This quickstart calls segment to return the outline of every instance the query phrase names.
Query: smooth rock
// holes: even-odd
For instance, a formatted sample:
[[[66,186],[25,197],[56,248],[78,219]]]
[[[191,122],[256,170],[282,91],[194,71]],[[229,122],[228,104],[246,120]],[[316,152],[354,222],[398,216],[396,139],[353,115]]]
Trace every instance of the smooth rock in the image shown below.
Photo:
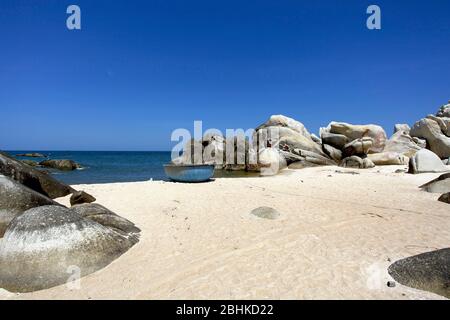
[[[136,236],[138,236],[141,230],[135,226],[135,224],[128,220],[120,216],[108,209],[101,205],[94,203],[88,204],[82,204],[73,206],[70,210],[74,211],[81,216],[96,222],[106,227],[112,228],[127,237],[131,237],[131,240],[137,240]]]
[[[365,138],[356,139],[345,145],[342,151],[344,157],[347,157],[355,155],[367,155],[372,147],[373,145],[373,139],[369,137],[363,137]]]
[[[332,159],[336,161],[336,162],[340,162],[342,159],[342,152],[339,150],[330,145],[324,144],[323,147],[324,152]]]
[[[324,131],[321,136],[322,138],[322,142],[323,144],[327,144],[337,149],[341,150],[349,141],[349,139],[344,135],[339,134],[335,134]]]
[[[415,140],[405,131],[397,131],[387,142],[383,152],[390,152],[399,153],[409,158],[413,156],[416,152],[422,149],[423,147],[417,144]]]
[[[276,148],[266,148],[259,152],[258,159],[258,163],[262,175],[275,175],[281,170],[287,167],[287,164],[285,159]]]
[[[446,173],[441,175],[437,178],[419,187],[423,190],[432,193],[445,193],[450,192],[450,173]]]
[[[66,283],[72,272],[77,271],[82,277],[106,266],[133,246],[134,242],[111,228],[106,227],[98,223],[82,217],[74,211],[60,206],[43,206],[28,210],[14,219],[10,224],[0,245],[0,287],[12,292],[29,292],[48,288]]]
[[[256,216],[260,218],[266,219],[273,220],[277,219],[280,215],[279,212],[274,209],[270,207],[260,207],[251,211],[251,214]]]
[[[402,154],[394,152],[381,152],[383,153],[368,154],[368,159],[369,159],[376,165],[407,165],[409,162],[409,158],[405,156]]]
[[[371,160],[367,158],[363,159],[357,156],[351,156],[342,160],[340,164],[341,167],[351,168],[366,169],[375,167],[375,165]]]
[[[414,174],[431,172],[432,173],[444,172],[449,171],[448,169],[442,162],[437,155],[429,150],[425,149],[421,149],[421,150],[417,152],[414,156],[410,158],[409,163],[409,168],[408,172]]]
[[[283,115],[272,115],[266,122],[256,128],[256,131],[258,131],[265,128],[272,127],[285,127],[291,129],[296,132],[302,135],[303,136],[311,139],[311,135],[302,123],[298,121]]]
[[[431,151],[438,155],[441,159],[450,157],[450,137],[445,136],[441,131],[439,124],[435,121],[431,119],[425,118],[415,123],[410,132],[410,136],[426,139],[428,145]]]
[[[31,208],[47,205],[59,205],[49,198],[31,189],[30,189],[7,177],[0,175],[0,238],[3,237],[5,231],[10,222],[17,216]]]
[[[424,253],[397,261],[389,266],[388,271],[391,276],[398,282],[406,286],[435,293],[445,297],[450,298],[450,288],[449,284],[450,274],[450,248]]]
[[[38,192],[53,199],[59,197],[63,197],[74,192],[75,190],[69,186],[56,180],[50,175],[41,172],[27,165],[26,165],[4,153],[0,153],[0,173],[11,178],[33,190]]]
[[[64,171],[70,171],[75,170],[79,168],[81,168],[81,166],[72,160],[64,159],[62,160],[45,160],[40,162],[39,165],[43,166],[44,167],[52,168]]]
[[[370,150],[371,153],[382,152],[384,148],[387,138],[386,134],[383,128],[377,125],[370,124],[366,125],[354,125],[342,122],[331,122],[327,128],[330,133],[339,134],[345,135],[351,141],[365,137],[369,137],[373,139],[373,145]]]
[[[89,194],[83,191],[75,191],[70,198],[70,202],[71,206],[79,204],[90,203],[95,202],[96,200],[96,198]]]

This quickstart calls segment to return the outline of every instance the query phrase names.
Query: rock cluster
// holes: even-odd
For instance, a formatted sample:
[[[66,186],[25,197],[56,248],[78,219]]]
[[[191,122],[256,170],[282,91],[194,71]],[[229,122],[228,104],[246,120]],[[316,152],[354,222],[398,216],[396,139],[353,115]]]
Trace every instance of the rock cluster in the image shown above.
[[[76,268],[82,277],[107,265],[138,242],[140,230],[132,223],[98,204],[92,202],[96,199],[83,191],[76,191],[70,187],[1,152],[0,157],[0,239],[0,273],[0,288],[15,292],[28,292],[47,288],[67,282],[70,275],[69,268]],[[51,199],[71,194],[72,208],[67,208]]]
[[[388,140],[386,133],[383,128],[375,124],[357,125],[341,122],[332,122],[326,127],[320,129],[320,137],[310,133],[301,122],[282,115],[274,115],[255,129],[250,139],[243,135],[227,139],[219,133],[206,134],[201,141],[190,140],[185,147],[185,151],[190,149],[172,162],[179,164],[215,164],[216,169],[232,170],[258,171],[264,174],[275,174],[280,170],[286,167],[297,169],[314,166],[338,165],[345,167],[364,169],[380,165],[410,165],[409,172],[413,173],[430,172],[442,172],[448,170],[445,166],[450,156],[450,118],[448,112],[450,104],[440,108],[436,116],[431,115],[419,121],[411,128],[406,124],[395,124],[394,133]],[[427,147],[433,154],[427,152]],[[426,151],[418,153],[421,149]]]

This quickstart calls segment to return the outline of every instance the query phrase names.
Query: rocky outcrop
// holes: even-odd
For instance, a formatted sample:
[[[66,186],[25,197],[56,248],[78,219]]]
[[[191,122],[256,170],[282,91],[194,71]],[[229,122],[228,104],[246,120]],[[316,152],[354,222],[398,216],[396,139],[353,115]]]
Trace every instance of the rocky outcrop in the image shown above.
[[[437,178],[419,187],[423,190],[432,193],[445,193],[450,192],[450,173],[445,173],[447,174],[443,174]]]
[[[53,199],[56,198],[65,196],[74,192],[75,190],[69,186],[54,179],[51,175],[45,174],[11,157],[5,153],[0,153],[0,173],[15,180],[33,190]]]
[[[446,158],[450,157],[450,137],[448,137],[442,133],[441,128],[437,122],[433,120],[428,118],[424,118],[415,123],[410,132],[411,136],[425,139],[431,151],[433,151],[440,158]]]
[[[77,205],[78,204],[91,203],[96,201],[96,198],[89,194],[83,191],[75,191],[70,198],[70,202],[71,206]]]
[[[108,227],[82,216],[74,210],[69,209],[59,206],[42,206],[30,209],[18,216],[10,223],[0,244],[0,287],[12,292],[27,292],[44,289],[66,283],[74,269],[74,267],[81,277],[103,268],[125,252],[135,244],[135,238],[126,236],[112,228]]]
[[[323,147],[324,152],[332,159],[338,163],[342,160],[342,151],[337,149],[330,145],[324,144]]]
[[[426,149],[421,149],[423,150],[418,151],[414,156],[410,158],[409,164],[409,168],[408,172],[414,174],[432,172],[445,172],[449,170],[442,162],[436,154]]]
[[[266,129],[272,127],[287,128],[307,138],[311,138],[311,135],[302,123],[298,121],[288,117],[281,115],[272,115],[266,122],[256,128],[255,131],[258,131],[262,129]],[[292,133],[288,135],[293,135]]]
[[[81,168],[81,166],[74,161],[72,160],[62,159],[64,160],[45,160],[40,162],[39,165],[46,167],[60,170],[65,171],[70,171],[75,170]]]
[[[441,117],[450,117],[450,101],[448,101],[448,104],[441,106],[436,115],[436,116]]]
[[[0,175],[0,238],[1,238],[10,222],[17,216],[21,214],[25,211],[31,208],[47,205],[59,205],[49,198],[33,190],[28,188],[9,178],[2,175]]]
[[[450,288],[449,284],[450,274],[450,248],[424,253],[397,261],[388,267],[388,272],[393,278],[400,283],[406,286],[412,287],[417,289],[429,291],[445,297],[450,298]]]
[[[345,145],[349,142],[349,140],[345,135],[337,134],[330,133],[326,131],[324,131],[321,136],[322,138],[322,142],[324,145],[327,144],[339,150],[343,149]]]
[[[386,134],[383,128],[377,125],[370,124],[366,125],[354,125],[342,122],[331,122],[327,128],[322,128],[321,131],[322,141],[323,139],[323,134],[326,133],[338,134],[346,136],[350,142],[354,140],[368,137],[373,139],[373,145],[369,151],[370,153],[374,153],[383,151],[387,138]],[[333,145],[329,143],[323,142],[331,145]]]
[[[367,157],[376,165],[381,165],[379,166],[388,165],[408,165],[409,161],[409,158],[400,153],[392,152],[384,152],[380,153],[370,154]]]
[[[26,153],[24,154],[18,154],[15,156],[26,157],[42,158],[46,158],[48,156],[40,153]]]
[[[413,156],[416,152],[422,149],[423,147],[417,144],[416,140],[412,137],[405,131],[401,130],[396,132],[386,143],[384,150],[384,152],[391,152],[401,154],[409,158]]]

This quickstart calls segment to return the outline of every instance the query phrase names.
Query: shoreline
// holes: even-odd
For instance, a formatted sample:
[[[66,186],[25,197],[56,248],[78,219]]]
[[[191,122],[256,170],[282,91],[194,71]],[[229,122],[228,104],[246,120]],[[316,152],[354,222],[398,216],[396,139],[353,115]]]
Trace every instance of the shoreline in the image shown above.
[[[418,186],[438,176],[438,173],[412,175],[394,172],[406,166],[386,166],[362,170],[348,169],[337,167],[320,167],[297,170],[287,169],[277,176],[249,178],[219,178],[209,183],[185,184],[162,181],[125,182],[104,184],[72,185],[95,196],[98,202],[127,219],[133,220],[142,231],[140,242],[105,268],[82,278],[80,290],[70,289],[63,285],[37,292],[1,297],[11,299],[260,299],[446,299],[435,294],[406,287],[399,284],[394,288],[387,288],[386,281],[391,280],[386,268],[395,261],[417,254],[450,246],[450,213],[446,204],[437,202],[439,195],[420,191]],[[263,206],[273,207],[281,216],[275,220],[262,219],[249,214],[254,209]],[[55,199],[62,204],[68,204],[68,197]],[[341,172],[357,172],[360,174],[346,174]]]

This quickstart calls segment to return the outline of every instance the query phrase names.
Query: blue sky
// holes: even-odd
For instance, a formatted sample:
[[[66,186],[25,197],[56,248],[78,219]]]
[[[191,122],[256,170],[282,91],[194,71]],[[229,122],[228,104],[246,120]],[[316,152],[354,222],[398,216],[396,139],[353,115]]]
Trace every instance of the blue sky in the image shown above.
[[[272,114],[284,114],[300,121],[313,133],[333,120],[355,123],[378,123],[390,134],[395,123],[411,123],[432,112],[450,99],[450,0],[406,1],[319,0],[315,1],[285,0],[214,1],[180,0],[117,1],[1,0],[0,5],[0,149],[73,150],[169,150],[176,144],[170,141],[170,133],[177,128],[192,129],[194,120],[202,120],[204,128],[252,128],[263,122]],[[380,5],[382,12],[382,30],[371,31],[366,28],[366,9],[371,4]],[[71,31],[66,28],[66,7],[75,3],[81,7],[82,30]]]

